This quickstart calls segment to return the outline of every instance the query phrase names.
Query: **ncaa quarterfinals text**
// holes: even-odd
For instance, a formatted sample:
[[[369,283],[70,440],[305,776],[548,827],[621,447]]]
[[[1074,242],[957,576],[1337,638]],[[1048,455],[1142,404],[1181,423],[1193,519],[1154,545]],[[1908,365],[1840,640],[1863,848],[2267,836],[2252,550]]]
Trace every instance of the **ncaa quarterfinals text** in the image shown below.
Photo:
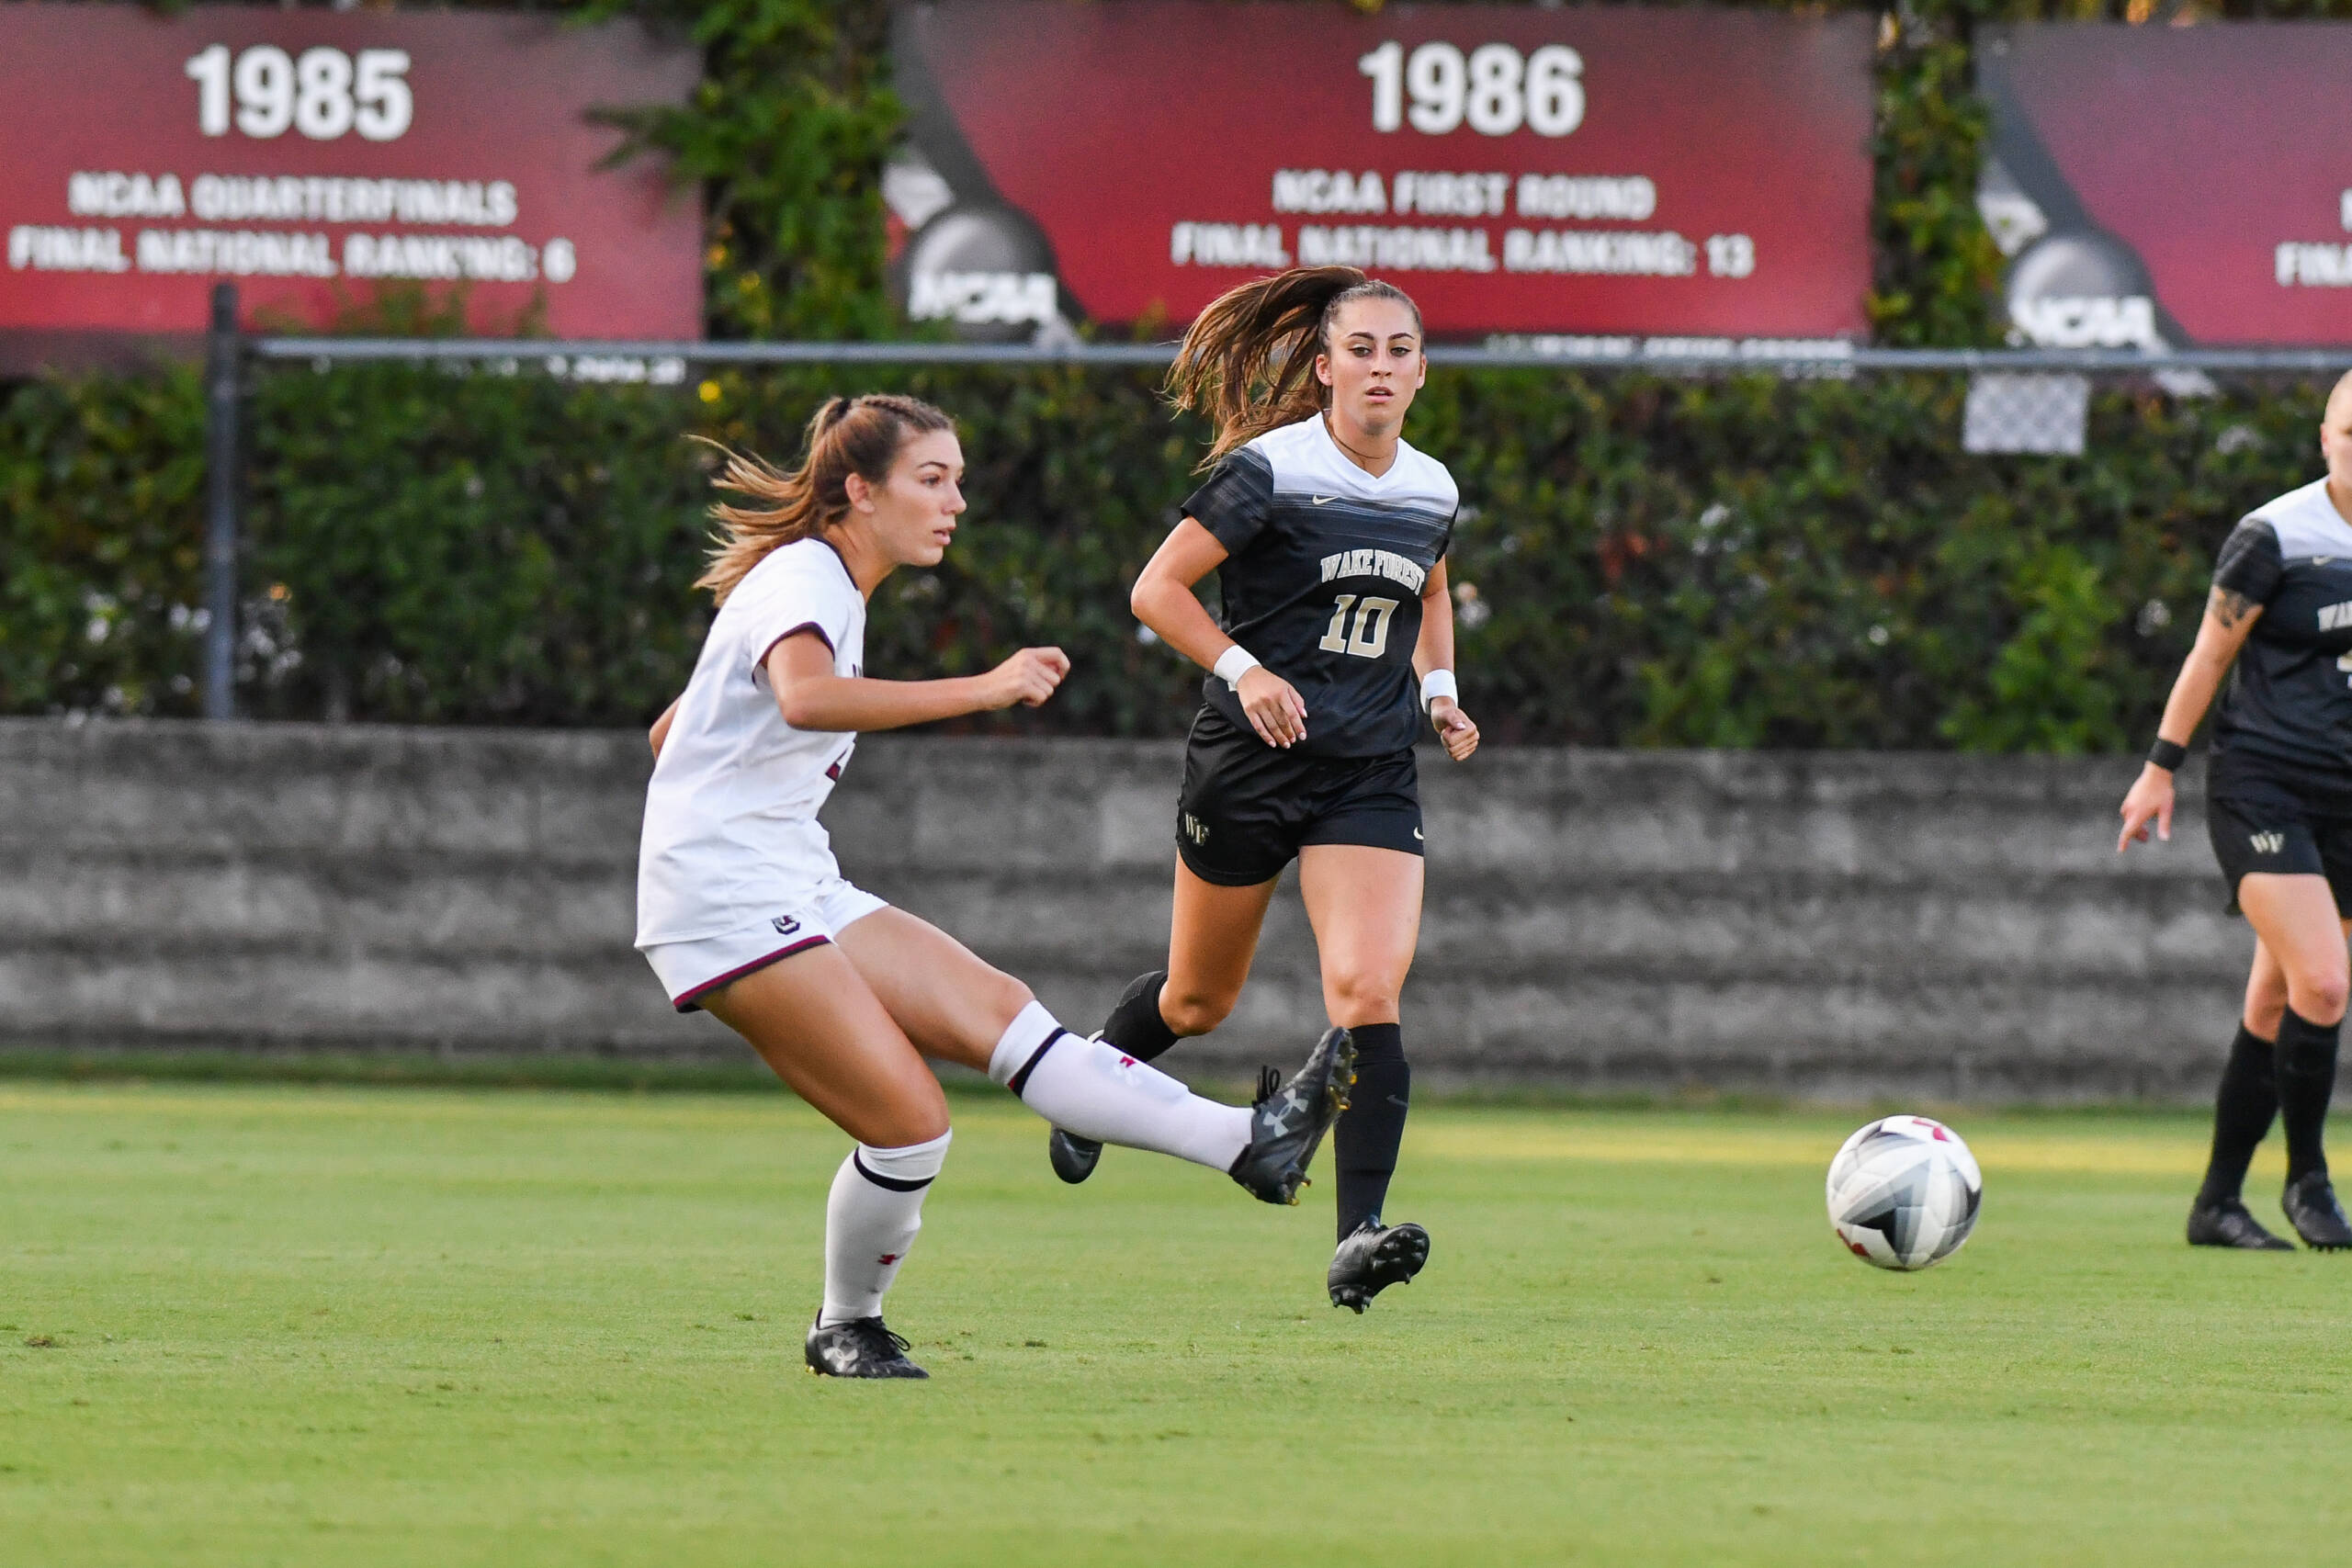
[[[525,216],[516,180],[213,172],[200,169],[77,169],[67,176],[66,210],[86,225],[16,224],[7,232],[7,265],[11,271],[566,284],[580,271],[577,245],[560,235],[535,244],[511,231]],[[235,51],[217,41],[187,56],[183,66],[192,118],[202,139],[248,146],[289,138],[322,143],[397,144],[415,128],[419,109],[409,51],[396,49],[285,48],[263,42]],[[355,226],[339,237],[305,225]]]

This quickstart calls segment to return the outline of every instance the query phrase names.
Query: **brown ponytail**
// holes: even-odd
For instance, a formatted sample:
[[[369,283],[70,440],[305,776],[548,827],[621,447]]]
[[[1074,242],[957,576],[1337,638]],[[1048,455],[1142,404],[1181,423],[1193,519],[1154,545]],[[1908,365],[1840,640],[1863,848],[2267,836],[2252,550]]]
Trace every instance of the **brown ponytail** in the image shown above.
[[[1216,423],[1216,433],[1204,468],[1264,432],[1306,419],[1323,411],[1329,390],[1313,375],[1313,365],[1342,305],[1359,299],[1391,299],[1405,304],[1420,328],[1419,310],[1404,291],[1350,265],[1295,268],[1233,288],[1209,304],[1187,331],[1166,380],[1165,392],[1178,409],[1204,413]]]
[[[714,485],[751,498],[760,505],[713,504],[710,514],[721,525],[708,567],[695,586],[711,590],[721,605],[745,575],[777,547],[820,536],[849,512],[845,478],[854,472],[875,486],[883,483],[907,440],[916,434],[955,429],[953,419],[929,403],[897,394],[869,394],[852,399],[832,397],[819,408],[807,427],[804,458],[797,468],[782,471],[759,457],[719,447],[727,461]]]

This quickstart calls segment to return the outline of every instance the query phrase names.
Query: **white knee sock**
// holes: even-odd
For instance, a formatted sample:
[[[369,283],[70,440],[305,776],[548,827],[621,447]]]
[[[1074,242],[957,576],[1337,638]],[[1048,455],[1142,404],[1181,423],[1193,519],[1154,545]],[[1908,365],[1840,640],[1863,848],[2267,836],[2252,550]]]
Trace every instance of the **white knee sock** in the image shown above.
[[[820,1323],[829,1325],[850,1319],[880,1316],[882,1301],[921,1228],[921,1208],[929,1186],[941,1169],[953,1133],[924,1143],[898,1148],[855,1147],[840,1167],[831,1190],[827,1213],[825,1294]]]
[[[1008,1028],[993,1051],[989,1076],[1056,1126],[1086,1138],[1162,1153],[1227,1171],[1250,1142],[1250,1111],[1246,1108],[1228,1106],[1193,1095],[1182,1083],[1102,1043],[1082,1039],[1062,1028],[1041,1005],[1032,1001]]]

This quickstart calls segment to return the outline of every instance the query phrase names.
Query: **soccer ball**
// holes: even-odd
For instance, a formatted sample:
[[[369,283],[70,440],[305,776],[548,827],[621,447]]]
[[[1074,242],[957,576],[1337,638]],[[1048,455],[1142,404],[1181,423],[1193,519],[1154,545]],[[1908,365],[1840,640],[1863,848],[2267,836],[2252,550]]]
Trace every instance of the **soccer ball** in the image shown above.
[[[1956,1133],[1930,1118],[1898,1114],[1868,1123],[1846,1140],[1830,1165],[1826,1183],[1827,1213],[1838,1237],[1853,1254],[1878,1268],[1910,1271],[1929,1267],[1956,1251],[1967,1240],[1979,1213],[1983,1180],[1975,1158]]]

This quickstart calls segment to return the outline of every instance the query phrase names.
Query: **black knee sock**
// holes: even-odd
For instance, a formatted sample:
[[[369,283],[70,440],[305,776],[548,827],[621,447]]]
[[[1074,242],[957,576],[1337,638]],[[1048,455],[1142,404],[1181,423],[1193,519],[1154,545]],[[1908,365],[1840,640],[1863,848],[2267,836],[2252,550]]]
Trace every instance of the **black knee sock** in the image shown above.
[[[2310,1173],[2327,1169],[2322,1136],[2335,1077],[2340,1023],[2315,1024],[2301,1017],[2290,1008],[2284,1014],[2277,1043],[2277,1077],[2280,1116],[2287,1141],[2288,1179],[2290,1183]]]
[[[1357,1054],[1357,1076],[1348,1108],[1333,1132],[1338,1194],[1338,1235],[1343,1240],[1366,1220],[1378,1221],[1396,1163],[1408,1107],[1410,1071],[1403,1053],[1399,1023],[1357,1025],[1351,1032]]]
[[[1127,1055],[1143,1062],[1150,1062],[1172,1047],[1178,1037],[1165,1021],[1159,1009],[1159,997],[1168,974],[1162,970],[1137,976],[1125,990],[1103,1022],[1101,1038]]]
[[[2211,1152],[2198,1201],[2201,1206],[2241,1198],[2245,1175],[2256,1150],[2269,1131],[2278,1105],[2275,1043],[2257,1037],[2242,1024],[2232,1044],[2217,1091]]]

